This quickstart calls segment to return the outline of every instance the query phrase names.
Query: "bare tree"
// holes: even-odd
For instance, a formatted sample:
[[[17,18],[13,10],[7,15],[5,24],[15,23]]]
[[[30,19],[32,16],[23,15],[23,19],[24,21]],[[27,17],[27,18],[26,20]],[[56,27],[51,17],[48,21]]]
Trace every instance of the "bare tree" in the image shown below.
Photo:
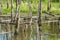
[[[40,40],[43,40],[41,38],[42,34],[41,36],[42,30],[42,23],[40,22],[42,22],[41,18],[42,10],[42,0],[38,1],[41,2],[39,4],[39,8],[38,12],[39,12],[38,22],[39,32]]]

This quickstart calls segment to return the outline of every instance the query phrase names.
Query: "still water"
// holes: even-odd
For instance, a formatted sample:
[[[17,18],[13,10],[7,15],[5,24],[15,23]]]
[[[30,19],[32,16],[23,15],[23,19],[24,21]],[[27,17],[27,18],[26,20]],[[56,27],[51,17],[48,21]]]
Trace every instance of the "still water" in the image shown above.
[[[22,25],[20,25],[18,37],[18,40],[40,40],[40,38],[39,33],[40,35],[38,25],[37,23],[33,23],[35,24]],[[42,29],[41,40],[60,40],[60,34],[59,36],[60,32],[59,29],[60,31],[59,27],[60,27],[58,23],[56,21],[55,23],[51,23],[47,24],[49,23],[42,24]],[[14,33],[13,35],[14,31],[13,33],[4,34],[0,34],[0,40],[9,40],[14,39],[12,40],[16,39],[14,37]],[[13,30],[14,26],[12,29],[13,32],[14,28]],[[8,37],[7,38],[7,36],[8,36]]]

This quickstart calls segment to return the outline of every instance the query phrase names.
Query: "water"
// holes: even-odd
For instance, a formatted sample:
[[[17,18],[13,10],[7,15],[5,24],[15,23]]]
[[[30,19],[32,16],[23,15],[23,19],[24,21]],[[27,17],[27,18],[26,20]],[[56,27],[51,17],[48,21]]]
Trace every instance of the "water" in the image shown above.
[[[0,34],[0,40],[4,40],[11,39],[11,33],[7,33],[9,34]],[[8,35],[8,36],[7,37],[7,35]]]
[[[27,25],[20,25],[18,37],[18,40],[40,40],[39,32],[38,29],[39,29],[37,25],[37,23],[29,25],[25,26]],[[42,39],[43,40],[60,40],[60,35],[57,35],[58,34],[60,34],[58,27],[60,27],[60,26],[57,26],[59,25],[55,22],[56,23],[52,23],[48,24],[49,23],[43,24],[42,29],[42,37],[41,35]],[[0,34],[0,40],[7,40],[7,37],[6,36],[8,35],[8,40],[14,39],[14,34],[13,36],[12,34],[13,38],[12,36],[11,38],[11,33],[8,33],[7,35],[5,34]],[[53,34],[57,34],[55,35],[51,35]]]

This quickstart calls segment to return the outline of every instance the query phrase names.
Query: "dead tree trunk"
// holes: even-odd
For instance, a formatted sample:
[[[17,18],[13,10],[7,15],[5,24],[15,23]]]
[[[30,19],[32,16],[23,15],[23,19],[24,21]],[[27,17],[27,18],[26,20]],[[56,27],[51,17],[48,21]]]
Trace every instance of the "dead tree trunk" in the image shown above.
[[[47,11],[47,13],[50,13],[51,5],[51,0],[48,0]],[[45,15],[45,20],[49,20],[47,15]]]
[[[2,15],[2,0],[0,0],[0,15]]]
[[[41,20],[42,22],[41,18],[42,10],[42,0],[38,1],[40,2],[39,5],[39,12],[38,10],[39,14],[38,21],[39,32],[40,40],[43,40],[41,38],[42,34],[41,36],[42,32],[42,25]]]
[[[28,0],[29,12],[29,17],[32,17],[32,9],[30,0]]]
[[[16,0],[16,22],[15,31],[14,35],[15,33],[15,40],[18,40],[19,28],[19,19],[20,15],[19,12],[20,6],[18,0]]]
[[[28,0],[29,11],[30,23],[29,25],[30,27],[31,32],[30,37],[31,38],[33,30],[32,29],[32,24],[31,26],[32,20],[32,9],[31,2],[32,1]],[[29,20],[28,19],[28,21],[29,21]]]
[[[11,22],[13,22],[13,0],[11,0]]]

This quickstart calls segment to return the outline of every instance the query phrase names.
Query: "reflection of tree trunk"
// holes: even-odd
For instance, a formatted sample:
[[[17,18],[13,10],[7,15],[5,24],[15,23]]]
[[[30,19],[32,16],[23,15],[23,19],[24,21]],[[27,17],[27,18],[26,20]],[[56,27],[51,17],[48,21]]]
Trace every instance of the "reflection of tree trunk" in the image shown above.
[[[19,20],[18,22],[19,19],[17,17],[15,29],[15,34],[14,32],[15,36],[15,40],[19,40],[18,39],[19,29],[18,31],[19,23],[18,25]]]
[[[32,26],[31,24],[28,24],[28,34],[29,40],[31,40],[32,36],[32,31],[33,33]]]
[[[22,25],[22,35],[21,33],[22,37],[21,40],[25,39],[24,38],[24,30]]]
[[[54,32],[53,29],[53,22],[51,22],[50,25],[50,31],[49,29],[50,32],[48,33],[52,34]]]
[[[25,23],[22,27],[22,40],[26,39],[25,38]]]
[[[60,16],[58,20],[58,22],[59,32],[60,34]]]
[[[32,38],[32,34],[33,30],[32,29],[32,25],[30,23],[30,25],[31,29],[30,27],[31,32],[30,35],[30,40]]]
[[[52,21],[50,24],[50,33],[54,33],[54,23]]]
[[[51,33],[56,34],[54,33],[58,33],[58,26],[57,22],[52,22],[50,23],[51,31],[50,29]]]
[[[24,25],[24,40],[26,40],[26,25]]]
[[[9,28],[7,25],[9,24],[7,24],[5,25],[6,29],[6,32],[8,32]],[[6,39],[9,40],[8,37],[8,33],[6,33]]]
[[[26,36],[28,36],[27,33],[27,29],[28,25],[26,23],[25,26],[25,31],[26,29],[25,34],[26,40],[29,38]]]
[[[36,40],[38,40],[38,24],[36,24],[37,26],[36,36]]]

